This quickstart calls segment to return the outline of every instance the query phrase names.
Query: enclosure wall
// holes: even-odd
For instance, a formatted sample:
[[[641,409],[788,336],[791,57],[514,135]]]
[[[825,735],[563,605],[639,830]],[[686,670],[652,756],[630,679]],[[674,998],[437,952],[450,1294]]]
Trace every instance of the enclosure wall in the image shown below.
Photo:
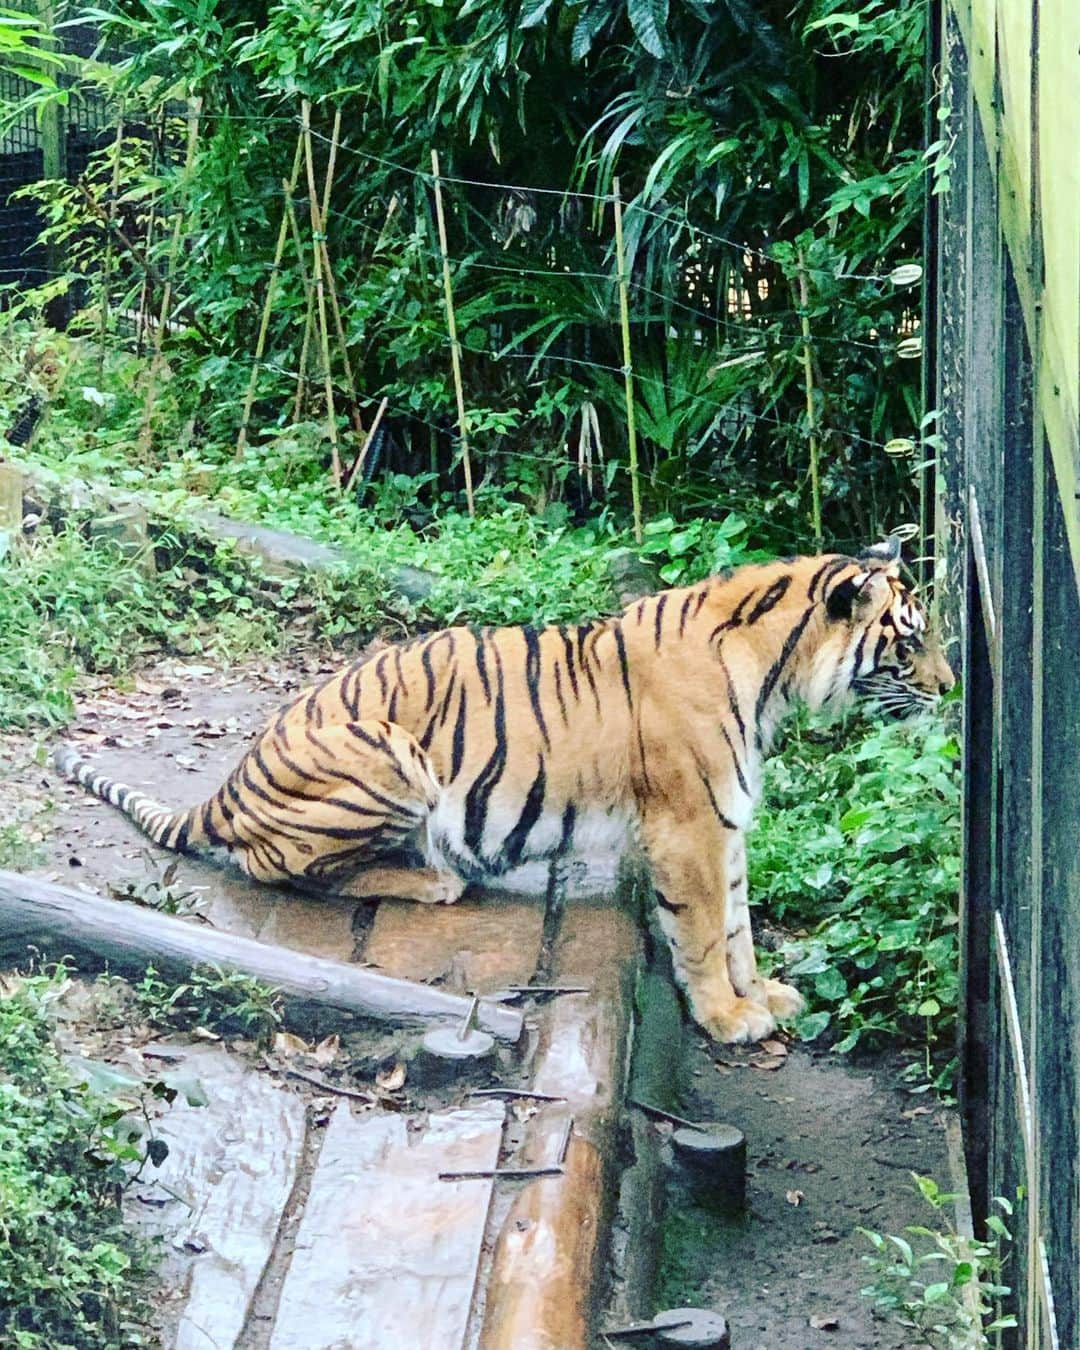
[[[1012,1343],[1028,1346],[1080,1346],[1080,861],[1075,840],[1080,823],[1080,448],[1080,161],[1074,142],[1080,119],[1080,7],[1068,0],[945,0],[938,11],[934,81],[942,133],[952,160],[950,189],[934,213],[931,324],[938,334],[932,384],[941,430],[935,527],[945,628],[964,675],[965,813],[961,1091],[968,1167],[976,1218],[983,1222],[1001,1196],[1014,1206],[1013,1239],[1004,1275],[1019,1324]]]

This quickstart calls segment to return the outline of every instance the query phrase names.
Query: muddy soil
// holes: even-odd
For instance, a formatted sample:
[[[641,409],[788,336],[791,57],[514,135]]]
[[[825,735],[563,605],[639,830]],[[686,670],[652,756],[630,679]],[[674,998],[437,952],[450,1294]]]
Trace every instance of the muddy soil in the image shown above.
[[[897,1083],[898,1061],[853,1067],[844,1060],[792,1046],[786,1056],[709,1045],[697,1037],[689,1052],[689,1086],[682,1101],[688,1119],[721,1122],[736,1125],[747,1137],[747,1204],[743,1218],[729,1218],[703,1202],[694,1187],[676,1178],[668,1196],[660,1306],[706,1306],[726,1315],[737,1350],[810,1350],[814,1347],[901,1347],[911,1344],[906,1329],[875,1317],[871,1302],[858,1293],[872,1278],[862,1258],[872,1248],[857,1228],[900,1234],[906,1225],[931,1223],[931,1211],[915,1190],[912,1172],[947,1182],[946,1110],[930,1098],[903,1090]]]

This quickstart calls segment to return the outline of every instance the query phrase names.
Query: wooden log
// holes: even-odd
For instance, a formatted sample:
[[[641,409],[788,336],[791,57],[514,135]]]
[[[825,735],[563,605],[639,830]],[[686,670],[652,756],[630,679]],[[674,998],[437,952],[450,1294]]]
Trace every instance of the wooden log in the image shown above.
[[[619,909],[582,903],[567,910],[553,956],[552,980],[557,983],[588,985],[590,994],[557,996],[543,1014],[532,1088],[564,1099],[545,1108],[529,1125],[527,1141],[514,1163],[537,1166],[553,1163],[565,1148],[564,1173],[532,1182],[518,1195],[501,1227],[490,1270],[479,1347],[488,1350],[586,1350],[593,1316],[592,1291],[601,1256],[605,1222],[610,1208],[616,1119],[619,1111],[630,1022],[632,976],[638,945],[635,924]],[[573,1119],[567,1143],[567,1120]]]
[[[470,1012],[471,1000],[341,962],[322,959],[186,922],[173,916],[45,882],[10,871],[0,870],[0,954],[21,959],[32,946],[54,959],[69,955],[90,964],[141,974],[150,963],[165,973],[186,975],[194,966],[206,964],[251,975],[282,993],[287,1015],[303,1019],[319,1008],[395,1022],[423,1022],[441,1019],[460,1021]],[[521,1012],[504,1006],[481,1001],[476,1024],[502,1039],[517,1043],[524,1028]]]

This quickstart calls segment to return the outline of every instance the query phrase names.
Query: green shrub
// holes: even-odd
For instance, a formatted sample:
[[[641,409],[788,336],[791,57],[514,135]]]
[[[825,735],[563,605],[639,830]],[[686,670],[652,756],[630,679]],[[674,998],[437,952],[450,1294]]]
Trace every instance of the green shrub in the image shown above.
[[[827,1032],[842,1052],[859,1045],[919,1042],[936,1063],[950,1054],[957,999],[958,958],[959,802],[958,745],[939,720],[928,715],[913,722],[874,724],[852,717],[844,726],[821,731],[804,722],[794,724],[781,751],[767,766],[763,801],[750,848],[751,886],[775,922],[797,933],[781,944],[788,972],[809,1003],[797,1026],[804,1039],[813,1040]]]
[[[73,1079],[52,1041],[50,1010],[62,990],[64,971],[23,979],[14,992],[0,998],[0,1344],[56,1350],[68,1347],[118,1347],[140,1343],[138,1278],[145,1264],[136,1239],[124,1228],[118,1197],[132,1167],[145,1158],[125,1120],[128,1107]]]

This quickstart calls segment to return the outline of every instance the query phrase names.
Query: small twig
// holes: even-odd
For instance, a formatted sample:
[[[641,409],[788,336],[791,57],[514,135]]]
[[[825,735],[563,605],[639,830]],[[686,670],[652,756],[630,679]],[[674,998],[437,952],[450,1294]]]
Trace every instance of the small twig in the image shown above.
[[[499,1087],[483,1089],[471,1089],[467,1095],[480,1098],[484,1096],[517,1098],[549,1102],[563,1102],[567,1099],[561,1096],[512,1087]]]
[[[650,1117],[681,1127],[707,1132],[708,1126],[687,1119],[635,1099],[628,1098],[627,1103]]]
[[[299,1079],[324,1091],[332,1094],[373,1104],[375,1099],[370,1093],[347,1088],[336,1085],[322,1079],[316,1075],[306,1073],[298,1069],[289,1067],[285,1070],[286,1076]]]
[[[544,1167],[505,1168],[444,1172],[437,1174],[440,1181],[454,1181],[472,1179],[521,1179],[559,1175],[564,1175],[564,1169],[560,1166],[542,1166]]]

